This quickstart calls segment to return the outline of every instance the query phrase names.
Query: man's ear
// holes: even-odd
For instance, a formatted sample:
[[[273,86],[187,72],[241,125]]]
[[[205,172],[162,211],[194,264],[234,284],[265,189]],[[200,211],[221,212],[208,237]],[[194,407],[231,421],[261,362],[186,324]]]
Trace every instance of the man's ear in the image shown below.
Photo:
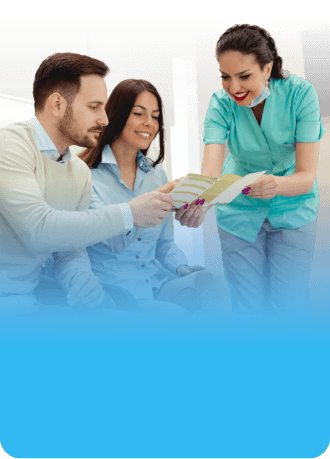
[[[66,111],[67,103],[66,99],[58,93],[55,92],[49,96],[46,102],[46,105],[48,109],[52,114],[55,118],[59,118],[64,115],[65,111]]]

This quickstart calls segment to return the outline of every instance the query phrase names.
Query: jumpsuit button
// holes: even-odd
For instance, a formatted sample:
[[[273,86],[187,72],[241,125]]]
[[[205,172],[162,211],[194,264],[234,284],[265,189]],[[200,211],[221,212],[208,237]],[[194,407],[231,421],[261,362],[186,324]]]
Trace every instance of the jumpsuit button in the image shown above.
[[[148,279],[144,282],[149,283],[149,280]]]
[[[138,241],[141,241],[141,238],[138,238]]]
[[[140,266],[143,268],[146,266],[143,264]]]
[[[136,255],[136,258],[139,259],[140,258],[139,255]]]

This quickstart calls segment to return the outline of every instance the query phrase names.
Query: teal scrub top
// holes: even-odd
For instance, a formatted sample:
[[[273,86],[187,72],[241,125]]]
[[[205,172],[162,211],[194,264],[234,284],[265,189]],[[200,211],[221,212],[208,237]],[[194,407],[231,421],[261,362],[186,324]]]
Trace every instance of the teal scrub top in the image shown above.
[[[224,89],[214,94],[211,99],[204,124],[203,144],[224,144],[228,137],[229,154],[223,167],[222,174],[231,173],[244,176],[250,173],[265,170],[268,175],[285,176],[295,173],[295,147],[297,142],[318,142],[326,131],[321,121],[317,92],[310,82],[291,74],[287,79],[270,79],[270,95],[266,98],[260,127],[250,107],[239,107],[228,95]],[[317,219],[319,196],[316,178],[310,193],[292,197],[276,196],[271,199],[257,199],[241,194],[229,204],[216,204],[216,213],[217,223],[222,229],[247,241],[254,242],[266,217],[275,228],[296,229]]]

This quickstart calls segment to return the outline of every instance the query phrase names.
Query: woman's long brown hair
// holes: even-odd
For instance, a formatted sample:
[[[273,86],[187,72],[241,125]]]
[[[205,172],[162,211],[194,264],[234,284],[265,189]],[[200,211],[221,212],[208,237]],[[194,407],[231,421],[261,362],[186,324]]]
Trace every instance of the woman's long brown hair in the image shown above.
[[[89,167],[90,169],[97,168],[102,159],[102,153],[105,146],[110,145],[118,138],[123,130],[128,118],[135,103],[137,97],[142,91],[147,91],[155,95],[157,99],[159,108],[159,136],[160,152],[157,160],[153,162],[152,168],[163,161],[165,152],[164,143],[163,109],[161,97],[156,89],[150,82],[143,80],[128,79],[121,82],[114,88],[106,104],[105,108],[109,121],[109,123],[100,134],[98,145],[95,147],[86,149],[78,155]],[[139,151],[146,157],[148,149]]]

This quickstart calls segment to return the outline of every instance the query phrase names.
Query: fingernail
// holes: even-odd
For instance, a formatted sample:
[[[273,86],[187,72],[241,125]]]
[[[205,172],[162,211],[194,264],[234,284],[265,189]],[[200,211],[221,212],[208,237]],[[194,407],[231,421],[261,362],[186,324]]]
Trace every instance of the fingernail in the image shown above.
[[[248,193],[251,189],[251,187],[248,187],[243,190],[242,191],[243,194],[245,195],[249,194]]]
[[[188,204],[187,203],[184,207],[184,209],[187,209],[188,208]]]
[[[203,205],[205,201],[205,199],[201,200],[200,204]]]
[[[195,205],[198,205],[200,201],[199,198],[195,203]]]

